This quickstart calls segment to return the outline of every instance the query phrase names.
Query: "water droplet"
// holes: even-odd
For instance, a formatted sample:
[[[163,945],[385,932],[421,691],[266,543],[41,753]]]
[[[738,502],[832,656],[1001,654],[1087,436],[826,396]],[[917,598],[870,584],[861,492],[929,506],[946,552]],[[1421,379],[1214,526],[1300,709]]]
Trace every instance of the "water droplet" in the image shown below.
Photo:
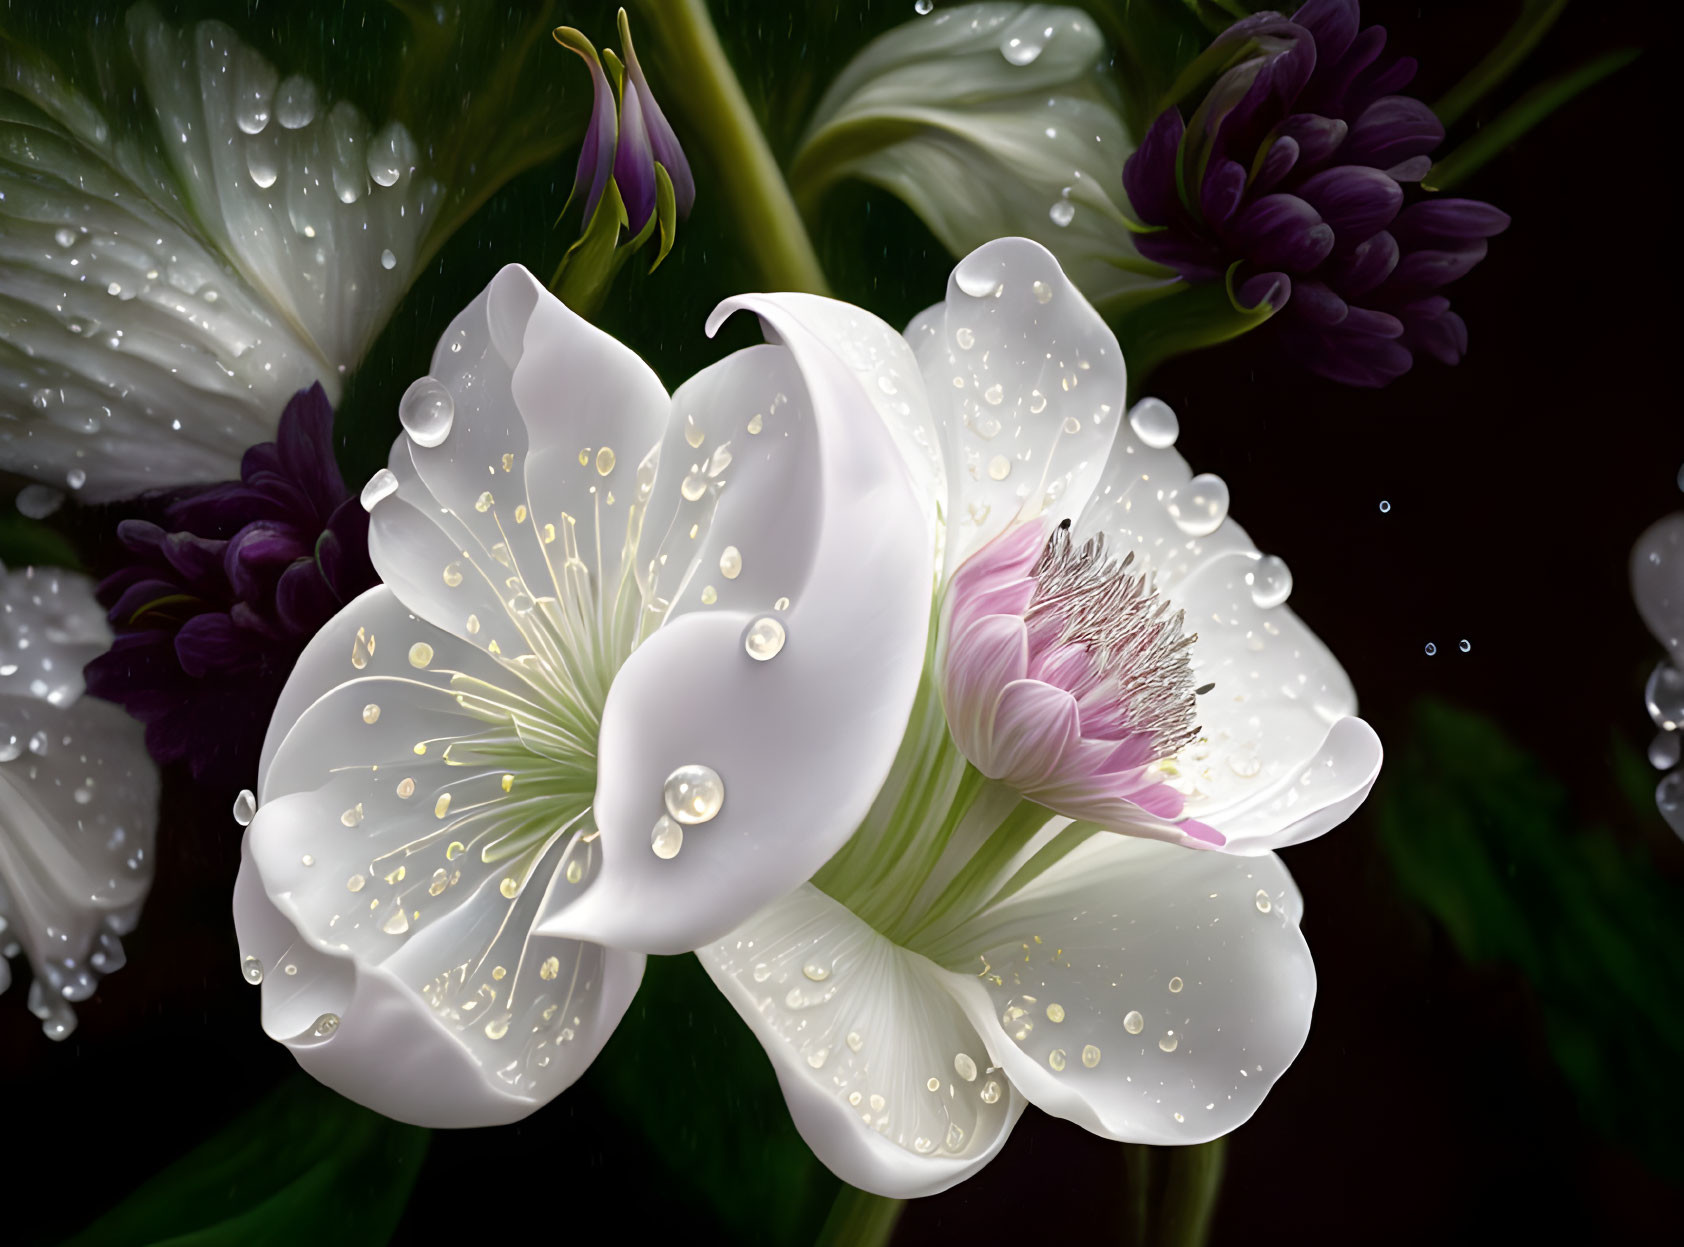
[[[1183,989],[1184,985],[1183,981],[1178,975],[1170,979],[1168,983],[1168,990],[1172,993],[1180,993]]]
[[[1229,505],[1229,491],[1220,477],[1207,473],[1201,473],[1176,490],[1171,491],[1165,502],[1166,509],[1179,528],[1189,536],[1202,537],[1213,533],[1227,517]]]
[[[507,899],[514,899],[520,892],[520,882],[515,876],[507,876],[500,881],[499,892]]]
[[[249,789],[242,789],[237,796],[233,804],[232,814],[235,822],[242,827],[248,826],[254,818],[257,806],[254,793]]]
[[[251,984],[260,984],[264,977],[264,968],[260,960],[254,956],[248,956],[243,959],[242,970],[243,977]]]
[[[453,396],[443,383],[428,374],[411,383],[400,400],[399,410],[400,422],[412,441],[423,447],[433,448],[443,443],[451,431],[455,413]]]
[[[1158,1045],[1162,1051],[1167,1053],[1175,1051],[1178,1046],[1179,1041],[1173,1030],[1169,1030],[1158,1042]]]
[[[381,709],[377,703],[369,703],[362,709],[362,720],[367,724],[372,725],[378,722],[381,713]]]
[[[926,1087],[929,1092],[938,1092],[941,1086],[941,1081],[938,1077],[932,1076],[926,1082]]]
[[[1053,203],[1049,210],[1049,217],[1054,224],[1060,227],[1068,227],[1073,220],[1075,213],[1074,205],[1067,199],[1061,198]]]
[[[254,184],[260,189],[268,189],[273,186],[278,176],[278,169],[272,148],[266,142],[247,145],[246,158],[248,172]]]
[[[1061,425],[1062,432],[1067,435],[1074,435],[1080,432],[1081,428],[1080,420],[1073,416],[1069,416],[1064,419]]]
[[[1252,778],[1259,774],[1262,768],[1261,760],[1254,754],[1250,753],[1229,755],[1228,764],[1231,771],[1238,777],[1247,779]]]
[[[366,886],[366,879],[361,873],[351,875],[347,881],[347,890],[354,893],[360,892]]]
[[[1392,508],[1392,504],[1386,500],[1382,500],[1379,504],[1379,511],[1382,513],[1389,513]]]
[[[968,1082],[974,1081],[977,1076],[978,1069],[974,1059],[964,1052],[955,1054],[954,1063],[955,1070],[959,1077]]]
[[[1292,586],[1292,576],[1287,564],[1277,556],[1267,555],[1262,557],[1248,575],[1253,601],[1258,607],[1269,608],[1279,605],[1289,597]]]
[[[462,584],[464,577],[459,563],[454,562],[445,566],[442,574],[443,580],[446,585],[453,588],[458,587]]]
[[[734,579],[741,574],[742,567],[742,557],[738,548],[733,545],[725,547],[720,556],[719,563],[721,574],[728,579]]]
[[[416,642],[410,648],[408,654],[408,660],[411,666],[420,669],[426,668],[431,662],[434,656],[433,646],[425,642]]]
[[[340,1018],[334,1013],[325,1013],[317,1019],[312,1028],[312,1033],[318,1037],[326,1037],[334,1033],[340,1025]]]
[[[1083,1047],[1081,1060],[1084,1066],[1088,1068],[1094,1068],[1099,1064],[1101,1057],[1100,1049],[1094,1045],[1090,1044]]]
[[[677,856],[682,846],[683,836],[683,828],[669,816],[663,815],[655,822],[651,835],[651,847],[656,856],[664,860],[669,860]]]
[[[1001,1098],[1001,1086],[998,1081],[991,1079],[984,1084],[980,1092],[980,1099],[987,1104],[994,1104]]]
[[[706,585],[703,589],[700,595],[700,600],[703,605],[712,605],[716,603],[718,595],[715,587],[711,585]]]
[[[705,823],[716,817],[723,805],[725,790],[721,778],[712,768],[699,764],[689,764],[676,768],[667,778],[663,787],[663,800],[670,815],[680,823],[691,825]]]
[[[1011,470],[1010,461],[1003,455],[995,455],[989,462],[987,471],[990,478],[996,481],[1001,481],[1007,478]]]
[[[1056,1072],[1061,1072],[1066,1068],[1067,1060],[1065,1049],[1055,1048],[1048,1054],[1048,1065]]]
[[[1057,1003],[1050,1003],[1046,1008],[1046,1015],[1048,1020],[1056,1024],[1064,1021],[1066,1015],[1063,1006]]]
[[[397,935],[407,932],[409,925],[408,917],[401,905],[382,922],[382,929],[386,934]]]
[[[1436,644],[1432,642],[1427,642],[1424,648],[1424,653],[1428,656],[1432,656],[1436,655],[1437,649]]]
[[[582,881],[584,874],[583,864],[577,858],[568,862],[565,872],[565,877],[568,883],[577,884]]]
[[[395,493],[400,485],[397,478],[388,468],[381,468],[372,475],[361,491],[360,500],[365,511],[372,511],[379,502]]]
[[[85,471],[79,468],[73,468],[66,473],[66,482],[69,488],[73,491],[81,489],[86,484],[87,476]]]
[[[616,461],[616,455],[612,448],[605,446],[598,450],[595,461],[597,474],[605,477],[613,471]]]
[[[342,825],[349,828],[358,826],[364,820],[364,804],[360,802],[342,812],[340,819]]]
[[[390,248],[381,250],[380,261],[383,269],[388,270],[394,269],[398,260],[393,252]]]
[[[282,81],[276,93],[274,113],[281,126],[287,129],[296,130],[308,125],[314,119],[318,103],[317,89],[311,81],[296,75]]]
[[[845,1042],[850,1050],[857,1053],[863,1048],[863,1038],[858,1031],[849,1031],[845,1038]]]
[[[1004,395],[1003,386],[998,382],[985,389],[983,397],[990,405],[999,405],[1003,400]]]
[[[488,512],[494,504],[494,498],[491,492],[487,490],[482,492],[476,499],[474,505],[476,512],[483,514]]]
[[[411,777],[406,777],[397,784],[395,791],[397,795],[400,799],[406,799],[412,796],[416,788],[415,781]]]
[[[763,962],[755,964],[752,973],[753,980],[758,983],[762,983],[766,981],[770,978],[772,971],[769,964]]]
[[[1032,292],[1036,302],[1040,304],[1046,304],[1052,299],[1054,291],[1051,285],[1040,280],[1032,282]]]
[[[55,231],[55,240],[60,247],[69,248],[77,241],[78,235],[74,230],[67,228],[61,228]]]
[[[822,1068],[828,1057],[828,1048],[819,1048],[807,1054],[806,1061],[811,1068],[817,1069]]]
[[[699,472],[690,472],[681,483],[681,495],[687,501],[698,501],[707,490],[707,481],[705,476]]]
[[[920,16],[928,15],[933,10],[934,4],[934,0],[915,0],[913,8],[916,14]]]
[[[1144,1017],[1138,1010],[1131,1010],[1125,1015],[1123,1022],[1124,1028],[1129,1034],[1138,1035],[1144,1030]]]
[[[813,962],[807,962],[803,967],[803,975],[811,981],[818,982],[826,981],[830,975],[830,969]]]
[[[1669,769],[1678,763],[1682,752],[1680,735],[1676,732],[1662,732],[1655,737],[1648,748],[1648,757],[1651,765],[1658,769],[1664,770]]]
[[[974,345],[974,332],[968,327],[962,326],[955,331],[955,343],[963,350],[970,350]]]
[[[1657,665],[1646,684],[1644,701],[1655,725],[1667,731],[1678,730],[1684,723],[1684,673],[1664,660]]]
[[[779,653],[785,644],[787,635],[783,624],[775,618],[761,617],[751,624],[744,635],[745,650],[750,657],[758,661],[768,661]]]
[[[1272,909],[1272,902],[1267,891],[1259,888],[1255,895],[1255,905],[1259,913],[1268,914]]]
[[[1657,786],[1656,793],[1657,808],[1675,834],[1684,837],[1684,769],[1673,771],[1663,778]]]
[[[1012,36],[1001,45],[1002,56],[1012,65],[1021,67],[1029,65],[1039,57],[1043,49],[1042,44],[1031,37]]]
[[[15,505],[20,513],[32,519],[43,519],[57,510],[64,502],[64,495],[53,487],[37,484],[30,484],[20,490],[16,498]]]
[[[447,792],[440,795],[436,800],[434,809],[435,813],[435,817],[442,819],[448,814],[451,802],[451,794]]]

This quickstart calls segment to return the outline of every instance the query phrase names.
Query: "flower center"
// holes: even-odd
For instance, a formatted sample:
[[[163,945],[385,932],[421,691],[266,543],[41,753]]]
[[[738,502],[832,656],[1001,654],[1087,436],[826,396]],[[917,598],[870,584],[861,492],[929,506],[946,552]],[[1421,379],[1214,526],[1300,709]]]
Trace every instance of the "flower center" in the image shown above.
[[[1191,649],[1198,635],[1185,633],[1185,615],[1157,592],[1150,574],[1135,569],[1133,551],[1120,559],[1107,555],[1102,532],[1077,545],[1067,519],[1053,531],[1030,573],[1034,588],[1024,616],[1030,638],[1030,675],[1062,687],[1077,699],[1084,737],[1136,742],[1141,752],[1135,766],[1171,757],[1197,738],[1195,693],[1191,664]]]

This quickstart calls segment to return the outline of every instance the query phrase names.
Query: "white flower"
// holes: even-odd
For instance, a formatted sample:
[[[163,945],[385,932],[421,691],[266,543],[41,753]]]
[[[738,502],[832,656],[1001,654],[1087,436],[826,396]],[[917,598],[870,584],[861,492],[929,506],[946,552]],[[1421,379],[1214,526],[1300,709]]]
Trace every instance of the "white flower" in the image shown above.
[[[967,1177],[998,1151],[1026,1101],[1111,1138],[1163,1144],[1204,1141],[1243,1123],[1303,1045],[1314,994],[1314,968],[1298,927],[1302,901],[1272,849],[1324,833],[1349,815],[1376,779],[1381,749],[1336,661],[1288,609],[1285,565],[1262,557],[1227,513],[1227,491],[1216,477],[1194,477],[1174,449],[1175,417],[1151,399],[1123,420],[1124,367],[1114,338],[1044,249],[1025,239],[1003,239],[961,261],[942,304],[919,317],[907,333],[922,367],[933,423],[901,419],[900,441],[943,524],[942,641],[930,648],[922,690],[895,767],[856,836],[817,876],[699,955],[769,1053],[798,1127],[819,1157],[848,1183],[889,1196],[928,1194]],[[1032,587],[1080,619],[1055,661],[1016,675],[1007,689],[1068,701],[1077,685],[1086,711],[1112,705],[1115,748],[1155,747],[1095,823],[1054,816],[1070,789],[1046,779],[1076,748],[1060,716],[1026,716],[1007,753],[967,761],[948,720],[974,711],[975,690],[955,689],[948,657],[957,610],[1019,629],[998,660],[1021,661],[1025,592],[1010,584],[966,597],[967,566],[1023,541],[1050,552]],[[754,306],[779,334],[847,335],[820,302],[769,295]],[[1171,721],[1143,689],[1179,703],[1200,730],[1134,733],[1142,704],[1152,725]],[[1132,633],[1184,625],[1186,636],[1162,648],[1135,649]],[[1123,606],[1155,593],[1153,609],[1125,615]],[[1032,776],[1036,801],[1013,785]]]
[[[1656,806],[1674,832],[1684,837],[1684,766],[1679,766],[1684,730],[1684,512],[1676,512],[1654,523],[1640,536],[1630,556],[1629,569],[1633,597],[1639,614],[1667,656],[1654,667],[1645,687],[1645,705],[1658,731],[1647,752],[1652,765],[1667,772],[1656,787]]]
[[[417,146],[400,123],[373,132],[353,104],[331,101],[305,77],[283,75],[219,21],[205,21],[179,32],[142,4],[127,16],[128,33],[143,92],[139,118],[115,123],[48,65],[7,40],[0,46],[0,375],[0,467],[102,500],[161,486],[235,478],[246,447],[271,438],[287,398],[319,379],[336,402],[343,375],[360,360],[421,264],[441,188],[419,171]]]
[[[121,968],[125,958],[118,936],[132,929],[151,882],[158,776],[145,751],[142,727],[112,703],[82,696],[84,664],[110,645],[111,636],[87,578],[54,569],[0,569],[0,993],[11,983],[8,958],[24,952],[34,973],[27,1001],[49,1037],[63,1040],[77,1025],[70,1003],[86,1000],[95,991],[97,976]]]
[[[833,181],[852,176],[880,185],[904,200],[953,254],[962,255],[996,236],[1029,235],[1053,251],[1073,280],[1097,303],[1161,285],[1175,274],[1137,256],[1123,213],[1122,166],[1134,149],[1119,114],[1100,88],[1099,67],[1108,53],[1095,20],[1075,7],[986,3],[955,7],[908,22],[875,39],[850,62],[821,100],[791,171],[796,193],[808,204]]]
[[[318,1079],[384,1114],[427,1125],[491,1124],[522,1117],[572,1083],[599,1050],[634,994],[646,952],[683,952],[715,938],[807,878],[852,834],[890,766],[915,693],[928,619],[932,556],[917,499],[876,406],[927,422],[915,359],[897,337],[881,359],[840,355],[827,336],[799,327],[704,370],[670,396],[635,354],[574,315],[519,267],[506,268],[452,324],[400,409],[406,432],[367,489],[371,556],[385,583],[352,603],[305,650],[274,712],[234,904],[246,976],[263,984],[263,1025]],[[830,304],[841,325],[870,318]]]

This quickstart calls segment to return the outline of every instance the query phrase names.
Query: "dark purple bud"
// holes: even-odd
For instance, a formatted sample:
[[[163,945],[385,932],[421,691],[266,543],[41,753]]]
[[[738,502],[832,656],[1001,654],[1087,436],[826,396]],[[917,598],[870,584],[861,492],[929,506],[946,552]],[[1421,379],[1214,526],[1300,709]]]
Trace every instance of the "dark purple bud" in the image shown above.
[[[1400,252],[1398,243],[1392,233],[1382,230],[1358,245],[1347,254],[1331,258],[1324,272],[1330,284],[1348,298],[1355,298],[1376,288],[1389,277],[1398,263]]]
[[[1152,225],[1169,225],[1177,208],[1175,167],[1184,129],[1183,119],[1175,109],[1168,109],[1154,121],[1141,145],[1125,162],[1123,170],[1123,185],[1136,218],[1142,223]]]
[[[1364,164],[1383,169],[1390,168],[1414,156],[1430,154],[1444,138],[1443,126],[1429,108],[1419,100],[1403,96],[1390,96],[1373,102],[1354,122],[1340,153],[1343,162]]]
[[[1246,171],[1238,162],[1218,157],[1208,170],[1200,188],[1200,208],[1206,223],[1211,228],[1220,230],[1227,223],[1239,206],[1246,189]]]
[[[1328,256],[1334,246],[1335,234],[1311,205],[1296,196],[1285,194],[1271,194],[1254,202],[1235,221],[1232,232],[1235,244],[1251,263],[1260,268],[1279,268],[1294,272],[1308,272]]]
[[[1402,206],[1403,192],[1399,184],[1379,169],[1349,165],[1330,168],[1309,178],[1297,188],[1297,195],[1309,203],[1349,246],[1367,238],[1391,222]]]
[[[613,175],[626,209],[629,229],[634,236],[648,223],[655,210],[657,187],[650,138],[643,118],[641,98],[636,90],[623,90],[621,101],[618,139],[613,162]]]
[[[594,47],[582,33],[570,27],[558,27],[552,33],[557,42],[582,58],[586,63],[592,78],[593,102],[576,170],[572,195],[585,194],[583,220],[588,223],[594,213],[614,164],[616,143],[616,110],[613,92]]]
[[[1392,231],[1403,245],[1413,248],[1487,238],[1503,232],[1510,223],[1509,215],[1482,201],[1452,198],[1427,200],[1410,206],[1399,215]]]
[[[695,186],[692,172],[674,131],[661,110],[637,60],[624,10],[621,9],[619,24],[630,86],[638,98],[653,160],[664,167],[673,186],[677,217],[682,220],[688,217],[695,199]]]

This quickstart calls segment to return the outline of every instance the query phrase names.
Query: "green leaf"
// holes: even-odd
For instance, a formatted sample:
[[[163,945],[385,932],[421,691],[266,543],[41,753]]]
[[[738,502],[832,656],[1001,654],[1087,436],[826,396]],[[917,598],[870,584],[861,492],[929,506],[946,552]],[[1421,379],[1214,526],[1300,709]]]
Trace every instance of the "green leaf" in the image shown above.
[[[1624,48],[1611,52],[1568,74],[1549,80],[1530,91],[1493,121],[1479,129],[1475,135],[1435,164],[1422,181],[1423,189],[1431,191],[1447,190],[1464,180],[1490,160],[1580,93],[1632,62],[1641,52],[1636,48]]]
[[[622,1120],[640,1127],[664,1172],[649,1182],[668,1201],[711,1208],[732,1242],[811,1243],[842,1187],[814,1156],[794,1128],[766,1054],[693,956],[649,957],[640,993],[586,1079]]]
[[[200,1147],[177,1160],[67,1243],[64,1247],[143,1247],[150,1244],[195,1247],[237,1243],[244,1247],[295,1247],[301,1243],[387,1243],[401,1216],[427,1150],[429,1132],[389,1120],[354,1104],[299,1073]]]
[[[1434,917],[1469,963],[1507,967],[1528,979],[1550,1051],[1576,1098],[1584,1120],[1637,1150],[1665,1174],[1684,1175],[1684,1152],[1668,1098],[1655,1090],[1673,1085],[1684,1054],[1684,965],[1673,953],[1684,944],[1684,891],[1653,868],[1645,851],[1624,845],[1603,828],[1580,826],[1561,783],[1485,718],[1428,700],[1418,705],[1403,750],[1394,749],[1376,793],[1382,847],[1402,892]]]
[[[29,566],[54,566],[80,570],[82,563],[70,542],[50,525],[21,515],[9,499],[0,505],[0,564],[10,568]]]
[[[1434,112],[1447,129],[1451,126],[1510,74],[1530,53],[1566,7],[1567,0],[1525,0],[1520,15],[1504,36],[1479,63],[1434,105]]]
[[[1193,283],[1174,281],[1118,307],[1101,308],[1118,337],[1128,365],[1131,383],[1143,382],[1153,368],[1170,357],[1217,344],[1242,335],[1266,322],[1278,309],[1265,300],[1250,308],[1241,305],[1233,284],[1239,264],[1230,267],[1223,282]]]

